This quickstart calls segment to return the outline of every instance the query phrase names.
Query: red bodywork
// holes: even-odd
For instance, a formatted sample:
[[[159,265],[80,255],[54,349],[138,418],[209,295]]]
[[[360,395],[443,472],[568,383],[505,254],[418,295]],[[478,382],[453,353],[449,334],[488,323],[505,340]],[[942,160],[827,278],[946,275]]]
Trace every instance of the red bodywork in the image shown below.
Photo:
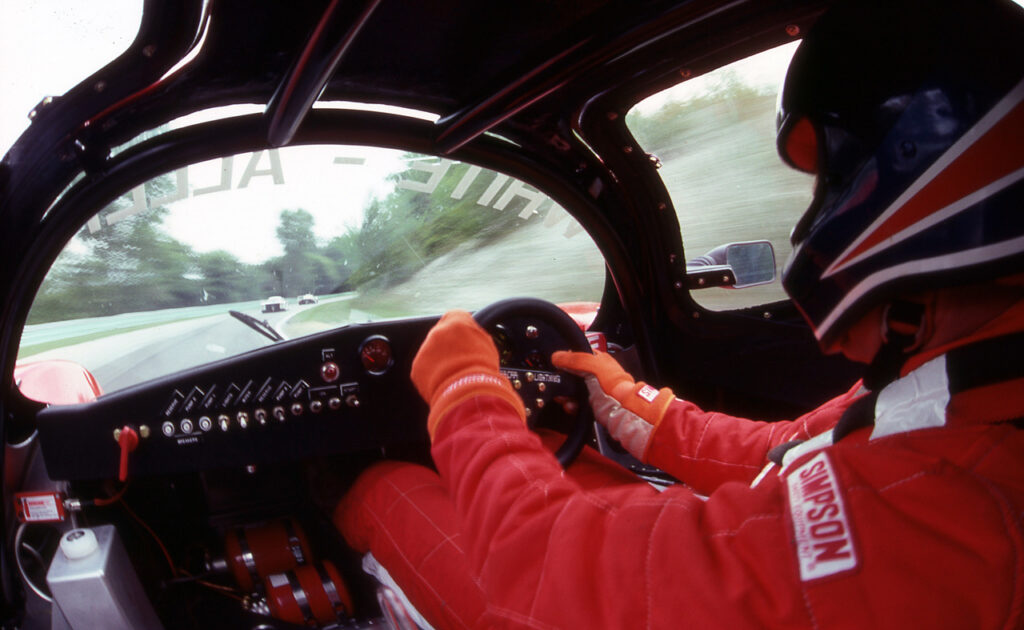
[[[585,333],[592,324],[598,312],[599,304],[595,302],[584,302],[571,302],[559,303],[558,306],[569,315],[580,327]]]
[[[49,404],[72,404],[93,401],[104,392],[90,372],[77,363],[63,360],[45,360],[27,363],[17,363],[14,374],[15,383],[23,394],[30,399]]]

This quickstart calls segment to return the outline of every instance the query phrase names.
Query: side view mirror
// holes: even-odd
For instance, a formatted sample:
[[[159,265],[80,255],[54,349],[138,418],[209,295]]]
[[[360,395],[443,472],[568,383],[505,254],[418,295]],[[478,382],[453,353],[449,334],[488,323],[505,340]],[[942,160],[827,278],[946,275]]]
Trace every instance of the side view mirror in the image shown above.
[[[767,240],[730,243],[716,247],[705,254],[686,262],[688,283],[691,289],[718,287],[743,288],[770,283],[775,279],[775,259],[773,245]]]

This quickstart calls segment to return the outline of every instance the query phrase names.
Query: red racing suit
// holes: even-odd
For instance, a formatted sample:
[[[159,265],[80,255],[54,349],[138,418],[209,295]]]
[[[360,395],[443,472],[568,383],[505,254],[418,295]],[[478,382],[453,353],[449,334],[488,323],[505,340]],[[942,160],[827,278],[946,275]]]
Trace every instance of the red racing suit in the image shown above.
[[[874,422],[834,442],[831,428],[860,394],[856,388],[793,422],[762,423],[708,412],[677,398],[650,439],[646,460],[686,482],[661,491],[643,483],[581,483],[564,473],[537,436],[527,431],[506,401],[486,396],[473,397],[451,411],[437,429],[432,453],[439,472],[434,499],[406,510],[444,521],[445,556],[437,539],[415,542],[398,535],[402,511],[375,506],[372,520],[365,515],[377,491],[358,486],[336,513],[336,522],[352,545],[386,559],[412,560],[419,583],[410,597],[436,625],[463,627],[576,628],[1024,628],[1024,434],[1013,421],[1024,416],[1024,373],[981,378],[952,353],[937,357],[882,390],[874,404]],[[765,463],[768,450],[794,439],[806,440],[786,452],[780,465]],[[421,482],[385,482],[393,496],[409,496]]]

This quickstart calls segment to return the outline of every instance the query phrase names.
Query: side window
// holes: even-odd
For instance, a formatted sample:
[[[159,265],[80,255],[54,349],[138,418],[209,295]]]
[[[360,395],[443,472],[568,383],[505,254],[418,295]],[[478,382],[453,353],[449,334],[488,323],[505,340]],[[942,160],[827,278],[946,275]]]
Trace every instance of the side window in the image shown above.
[[[35,298],[22,338],[18,360],[68,359],[87,367],[107,392],[159,376],[244,352],[272,342],[251,328],[266,326],[288,339],[354,323],[442,313],[451,308],[475,310],[501,298],[533,295],[556,303],[600,301],[605,277],[603,257],[575,219],[542,192],[505,174],[436,157],[367,147],[300,146],[233,156],[191,165],[155,178],[127,192],[89,220],[56,260]]]
[[[785,166],[776,154],[774,121],[777,96],[796,43],[758,54],[658,93],[637,104],[626,117],[627,125],[644,150],[660,159],[660,173],[677,212],[687,259],[691,260],[721,245],[734,242],[768,240],[775,250],[776,278],[772,283],[737,290],[714,288],[693,291],[693,299],[708,309],[721,310],[749,307],[785,299],[779,276],[791,250],[788,233],[811,201],[814,178]]]

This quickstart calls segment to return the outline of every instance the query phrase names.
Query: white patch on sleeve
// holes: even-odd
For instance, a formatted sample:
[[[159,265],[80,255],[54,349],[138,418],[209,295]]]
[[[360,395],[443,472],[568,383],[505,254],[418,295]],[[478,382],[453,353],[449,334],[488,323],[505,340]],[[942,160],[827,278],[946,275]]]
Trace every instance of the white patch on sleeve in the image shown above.
[[[839,574],[857,568],[858,562],[851,527],[834,470],[826,452],[821,452],[786,476],[789,505],[791,512],[798,563],[802,581],[808,581]]]

